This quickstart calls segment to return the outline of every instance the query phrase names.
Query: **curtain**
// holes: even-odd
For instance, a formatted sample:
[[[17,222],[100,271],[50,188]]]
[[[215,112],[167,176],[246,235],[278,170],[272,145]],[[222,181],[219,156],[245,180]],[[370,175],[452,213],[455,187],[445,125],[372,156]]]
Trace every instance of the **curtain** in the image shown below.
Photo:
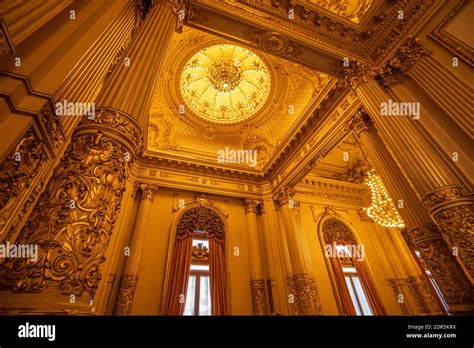
[[[345,279],[343,272],[342,266],[338,257],[330,257],[331,262],[333,267],[336,284],[339,291],[344,313],[346,315],[356,315],[356,311],[353,304]]]
[[[168,289],[167,300],[164,313],[167,315],[173,315],[175,316],[183,314],[186,301],[185,300],[189,278],[192,249],[192,243],[193,239],[190,234],[186,234],[184,238],[176,239],[173,251],[171,268],[170,273],[171,275]]]
[[[386,315],[385,309],[383,307],[375,289],[375,285],[372,280],[367,266],[365,261],[359,261],[355,255],[352,256],[352,261],[360,280],[368,301],[375,316],[376,315]]]
[[[225,286],[225,277],[224,254],[224,240],[214,236],[209,239],[209,265],[211,293],[211,298],[212,302],[211,306],[212,310],[212,315],[226,315],[227,313]]]

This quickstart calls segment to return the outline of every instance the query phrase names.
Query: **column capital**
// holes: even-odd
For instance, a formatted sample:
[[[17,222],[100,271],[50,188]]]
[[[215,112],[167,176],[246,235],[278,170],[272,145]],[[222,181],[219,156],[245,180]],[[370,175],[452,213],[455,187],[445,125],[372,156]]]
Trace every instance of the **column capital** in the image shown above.
[[[355,90],[359,85],[372,79],[375,77],[376,73],[372,66],[367,63],[359,61],[354,60],[348,62],[348,66],[344,66],[341,70],[340,68],[338,86],[342,88],[350,89]]]
[[[245,214],[252,212],[252,213],[256,214],[258,213],[260,209],[259,207],[262,203],[262,201],[258,199],[248,198],[244,199],[243,198],[243,202],[245,210]]]
[[[281,206],[290,202],[290,200],[293,200],[293,197],[295,193],[295,189],[291,187],[285,187],[276,192],[273,196],[273,201],[275,205],[276,208],[280,208]]]
[[[175,29],[176,32],[181,33],[186,15],[186,8],[188,8],[188,6],[189,0],[165,0],[164,3],[169,6],[169,7],[175,15],[177,19],[177,23]]]
[[[373,120],[372,120],[367,112],[362,108],[358,110],[351,116],[349,125],[348,126],[349,129],[357,133],[355,134],[360,134],[362,132],[367,131],[376,130]]]
[[[380,85],[384,88],[387,88],[393,85],[400,83],[402,76],[410,71],[417,63],[423,57],[430,54],[421,44],[420,40],[415,37],[409,37],[402,46],[398,48],[394,56],[384,65],[379,69],[375,78]]]
[[[151,201],[153,201],[155,193],[157,192],[159,188],[158,185],[155,184],[141,183],[139,187],[140,191],[140,199],[143,200],[148,199]]]

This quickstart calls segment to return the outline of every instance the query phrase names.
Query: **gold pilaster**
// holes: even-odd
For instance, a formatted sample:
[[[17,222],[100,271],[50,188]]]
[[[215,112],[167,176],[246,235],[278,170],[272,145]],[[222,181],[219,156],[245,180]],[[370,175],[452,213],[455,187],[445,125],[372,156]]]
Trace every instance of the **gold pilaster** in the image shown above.
[[[291,293],[295,296],[296,314],[303,315],[313,315],[320,314],[321,311],[317,289],[315,280],[310,277],[314,274],[311,270],[312,265],[306,263],[303,253],[304,243],[307,243],[303,234],[298,231],[298,224],[296,220],[295,221],[299,205],[293,198],[295,191],[293,188],[285,188],[274,195],[274,202],[277,209],[277,214],[281,214],[280,222],[282,222],[285,233],[291,266],[291,273],[292,281],[288,282]]]
[[[138,213],[132,236],[130,251],[130,255],[126,260],[124,269],[119,288],[118,298],[115,305],[114,314],[119,315],[126,315],[130,314],[133,302],[135,290],[138,280],[138,270],[143,242],[146,230],[147,230],[150,212],[155,193],[158,188],[154,185],[146,184],[140,184],[140,203],[138,209]]]
[[[243,201],[245,210],[247,225],[249,248],[249,254],[251,262],[250,275],[251,280],[250,283],[252,298],[253,311],[254,315],[265,315],[266,300],[265,299],[265,284],[263,278],[263,271],[261,254],[259,240],[257,220],[257,211],[258,207],[261,203],[261,201],[256,199],[246,199]]]

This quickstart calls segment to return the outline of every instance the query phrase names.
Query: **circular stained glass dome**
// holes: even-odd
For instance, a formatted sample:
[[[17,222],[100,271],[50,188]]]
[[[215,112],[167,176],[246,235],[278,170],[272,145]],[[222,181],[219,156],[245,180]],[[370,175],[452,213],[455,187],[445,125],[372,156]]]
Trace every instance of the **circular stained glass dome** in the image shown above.
[[[264,105],[269,95],[271,82],[268,69],[262,59],[250,50],[239,46],[228,44],[218,44],[203,49],[194,54],[185,64],[181,73],[180,82],[180,91],[188,107],[202,119],[216,123],[229,124],[241,122],[251,117]]]

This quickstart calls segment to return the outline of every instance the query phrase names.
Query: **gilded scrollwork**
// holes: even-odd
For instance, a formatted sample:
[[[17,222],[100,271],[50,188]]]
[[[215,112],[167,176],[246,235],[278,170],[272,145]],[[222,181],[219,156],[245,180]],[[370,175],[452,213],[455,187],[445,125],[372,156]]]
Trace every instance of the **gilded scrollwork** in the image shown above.
[[[321,312],[319,297],[315,281],[311,279],[305,274],[298,274],[293,276],[292,291],[295,296],[295,300],[297,315],[319,315]]]
[[[421,44],[420,40],[414,37],[410,37],[400,48],[398,48],[394,56],[383,66],[380,69],[375,77],[379,84],[383,87],[388,87],[400,83],[402,75],[409,72],[421,58],[429,54],[429,53]]]
[[[416,250],[421,254],[421,258],[430,271],[445,300],[449,307],[470,305],[474,305],[474,288],[467,279],[455,259],[452,253],[447,246],[436,226],[431,225],[409,230],[404,230],[402,234],[405,240],[412,250]]]
[[[132,306],[135,292],[137,284],[138,276],[130,275],[123,275],[120,282],[118,296],[115,304],[114,313],[116,315],[129,315],[131,311]]]
[[[0,232],[0,241],[3,241],[7,236],[4,230],[5,226],[19,204],[21,199],[33,183],[36,177],[48,159],[43,144],[36,135],[34,129],[30,128],[0,167]]]
[[[79,126],[69,146],[37,203],[28,221],[21,231],[16,242],[22,244],[35,244],[39,246],[38,258],[34,259],[8,259],[1,265],[0,272],[3,287],[19,292],[39,292],[47,288],[56,288],[65,294],[82,295],[88,292],[93,298],[101,277],[101,269],[112,231],[120,210],[120,204],[125,187],[125,182],[129,172],[129,167],[133,161],[132,149],[117,139],[116,128],[133,136],[140,134],[140,129],[132,130],[132,124],[120,117],[107,117],[107,112],[104,118],[83,122]]]
[[[471,279],[474,279],[474,231],[472,227],[474,223],[473,202],[471,196],[464,191],[461,187],[455,186],[449,186],[435,191],[428,195],[423,200],[423,204],[427,207],[440,228],[449,247],[455,248],[459,257]]]
[[[265,281],[260,279],[261,280],[251,280],[250,283],[252,301],[253,313],[255,315],[265,315],[266,300],[265,297]]]

